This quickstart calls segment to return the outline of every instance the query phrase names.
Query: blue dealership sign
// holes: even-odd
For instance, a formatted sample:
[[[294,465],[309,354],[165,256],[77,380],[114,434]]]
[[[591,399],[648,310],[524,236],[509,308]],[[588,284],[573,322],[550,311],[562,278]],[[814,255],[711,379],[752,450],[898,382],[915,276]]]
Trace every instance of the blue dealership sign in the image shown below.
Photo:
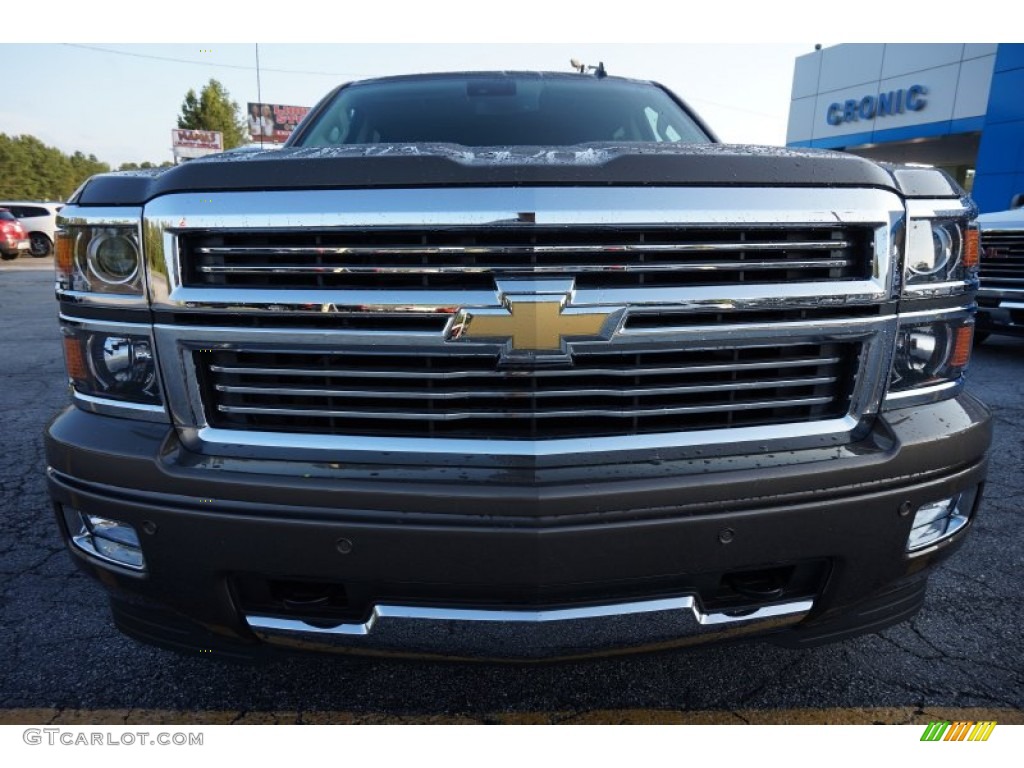
[[[920,111],[926,106],[928,89],[924,85],[916,84],[906,89],[900,89],[872,95],[866,95],[859,99],[849,99],[843,102],[835,102],[830,105],[826,114],[828,124],[835,126],[848,122],[852,122],[899,114],[909,111],[915,112]]]

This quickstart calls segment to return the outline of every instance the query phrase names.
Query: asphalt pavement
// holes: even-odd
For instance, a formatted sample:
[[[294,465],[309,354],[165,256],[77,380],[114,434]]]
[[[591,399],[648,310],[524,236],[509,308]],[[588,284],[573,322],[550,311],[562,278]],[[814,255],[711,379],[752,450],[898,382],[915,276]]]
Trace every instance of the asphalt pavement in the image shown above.
[[[45,489],[42,432],[48,419],[68,402],[53,292],[52,259],[0,263],[0,525],[0,723],[295,722],[922,722],[938,718],[1024,723],[1024,610],[1024,540],[1021,535],[1024,472],[1024,340],[993,337],[975,353],[968,387],[994,409],[996,427],[989,481],[979,519],[964,546],[933,575],[924,610],[913,621],[876,634],[811,650],[787,650],[759,641],[651,655],[529,666],[400,661],[288,655],[259,665],[241,665],[176,654],[138,644],[120,635],[111,623],[103,590],[74,568],[60,540]]]

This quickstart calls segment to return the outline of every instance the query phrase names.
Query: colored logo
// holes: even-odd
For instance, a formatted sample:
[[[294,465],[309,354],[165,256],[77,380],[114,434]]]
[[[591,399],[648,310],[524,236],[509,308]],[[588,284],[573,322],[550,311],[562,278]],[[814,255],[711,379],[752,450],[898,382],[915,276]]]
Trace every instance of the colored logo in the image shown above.
[[[449,333],[449,340],[480,341],[484,340],[506,342],[506,356],[514,358],[518,354],[566,352],[566,339],[608,339],[620,314],[616,309],[598,308],[567,308],[568,295],[504,297],[505,307],[501,309],[463,309],[459,311]]]
[[[977,722],[967,721],[931,721],[926,728],[920,740],[925,741],[987,741],[997,723],[993,721],[981,721]]]

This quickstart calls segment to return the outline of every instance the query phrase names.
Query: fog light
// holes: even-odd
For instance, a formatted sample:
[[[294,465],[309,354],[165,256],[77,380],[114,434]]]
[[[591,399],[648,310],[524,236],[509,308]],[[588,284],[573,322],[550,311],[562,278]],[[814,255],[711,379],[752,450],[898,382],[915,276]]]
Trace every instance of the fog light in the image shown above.
[[[138,536],[134,528],[127,523],[98,516],[82,513],[72,507],[62,506],[62,511],[73,545],[97,558],[136,570],[144,570],[145,563]]]
[[[978,493],[978,485],[952,497],[936,502],[926,504],[918,508],[907,543],[907,552],[915,552],[950,537],[966,525],[974,509]]]

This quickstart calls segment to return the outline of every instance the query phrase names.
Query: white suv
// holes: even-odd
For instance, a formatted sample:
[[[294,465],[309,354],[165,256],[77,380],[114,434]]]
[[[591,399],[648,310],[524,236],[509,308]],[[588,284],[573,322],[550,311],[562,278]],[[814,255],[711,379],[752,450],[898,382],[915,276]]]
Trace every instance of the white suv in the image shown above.
[[[51,254],[57,228],[56,215],[59,210],[64,207],[64,203],[23,201],[14,201],[6,202],[0,201],[0,207],[5,208],[19,220],[24,228],[29,234],[31,255],[37,257],[44,257]]]

